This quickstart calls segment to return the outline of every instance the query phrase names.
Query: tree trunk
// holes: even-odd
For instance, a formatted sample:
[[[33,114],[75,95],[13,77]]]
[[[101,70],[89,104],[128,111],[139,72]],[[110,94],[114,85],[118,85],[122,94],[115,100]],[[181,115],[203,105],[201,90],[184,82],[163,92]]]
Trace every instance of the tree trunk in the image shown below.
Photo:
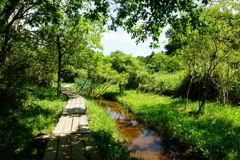
[[[195,77],[193,76],[192,75],[192,71],[191,73],[191,77],[190,81],[187,92],[185,106],[184,110],[187,108],[188,100],[189,95],[192,83],[192,82]]]
[[[199,107],[199,108],[197,112],[198,115],[204,108],[206,102],[206,98],[203,98],[203,99],[200,104]]]
[[[207,100],[209,93],[208,95],[209,89],[209,74],[205,75],[204,74],[203,83],[203,89],[202,87],[203,91],[203,96],[201,100],[201,103],[199,104],[199,108],[197,112],[198,115],[204,108],[206,102],[206,98]]]
[[[120,94],[123,94],[124,90],[123,92],[124,88],[123,90],[123,85],[121,84],[119,84],[120,92]]]
[[[57,88],[57,96],[59,97],[61,90],[61,76],[62,62],[62,56],[61,49],[60,38],[58,34],[57,35],[57,40],[58,54],[58,76],[57,85],[58,83]]]

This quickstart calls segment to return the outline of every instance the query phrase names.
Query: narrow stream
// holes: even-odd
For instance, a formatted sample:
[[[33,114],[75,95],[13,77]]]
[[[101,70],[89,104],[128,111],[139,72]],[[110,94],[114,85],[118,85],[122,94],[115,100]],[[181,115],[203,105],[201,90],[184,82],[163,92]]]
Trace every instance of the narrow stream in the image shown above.
[[[178,154],[177,151],[177,147],[174,146],[170,144],[164,143],[161,139],[161,137],[152,130],[148,128],[146,124],[142,124],[138,122],[134,119],[134,116],[130,113],[123,107],[122,108],[121,104],[115,101],[103,100],[96,100],[99,104],[103,106],[107,113],[111,115],[111,116],[115,121],[118,126],[118,130],[126,137],[128,141],[127,144],[128,149],[130,152],[132,159],[156,160],[165,159],[172,159],[176,158]],[[178,158],[182,159],[186,159],[183,157],[178,157]]]

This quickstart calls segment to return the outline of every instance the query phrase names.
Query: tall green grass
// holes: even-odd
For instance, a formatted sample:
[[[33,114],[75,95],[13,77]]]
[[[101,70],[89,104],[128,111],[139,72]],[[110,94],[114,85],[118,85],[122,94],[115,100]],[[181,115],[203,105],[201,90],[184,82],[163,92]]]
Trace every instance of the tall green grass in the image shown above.
[[[44,142],[40,140],[37,142],[32,139],[38,135],[49,134],[52,132],[56,125],[59,117],[62,111],[62,106],[66,103],[67,97],[63,95],[59,97],[56,96],[56,87],[46,87],[48,88],[40,87],[34,87],[28,96],[28,100],[24,101],[24,104],[20,105],[14,107],[12,106],[8,108],[8,104],[4,107],[0,119],[0,154],[2,159],[41,159],[44,147]]]
[[[86,104],[88,107],[87,111],[87,115],[90,115],[91,119],[89,122],[90,128],[91,126],[91,131],[95,132],[102,131],[110,133],[112,137],[113,138],[118,141],[124,141],[124,137],[122,137],[119,133],[115,122],[111,117],[111,116],[106,113],[102,107],[92,100],[88,99],[87,98]]]
[[[204,112],[200,115],[195,114],[198,108],[198,102],[189,102],[187,109],[184,111],[185,99],[173,99],[169,97],[164,97],[151,94],[146,94],[138,93],[135,91],[125,91],[124,95],[115,94],[108,89],[107,95],[116,98],[134,112],[137,118],[156,128],[156,130],[170,140],[174,140],[187,148],[186,153],[192,158],[199,159],[203,158],[212,159],[240,159],[240,108],[228,107],[224,107],[216,103],[207,103]]]
[[[89,123],[91,132],[96,140],[97,144],[104,159],[118,159],[129,159],[129,154],[128,150],[124,147],[122,143],[124,143],[125,139],[125,138],[121,136],[117,128],[115,121],[104,111],[102,107],[98,105],[94,102],[90,100],[87,100],[87,103],[86,103],[88,107],[87,114],[91,116],[91,120]]]

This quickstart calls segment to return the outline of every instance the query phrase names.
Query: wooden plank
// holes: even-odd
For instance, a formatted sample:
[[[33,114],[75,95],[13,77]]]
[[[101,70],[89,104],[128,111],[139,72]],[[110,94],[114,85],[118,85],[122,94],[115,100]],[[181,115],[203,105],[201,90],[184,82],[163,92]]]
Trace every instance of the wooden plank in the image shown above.
[[[68,103],[68,104],[64,107],[68,109],[71,108],[71,104]]]
[[[84,110],[86,109],[85,104],[86,103],[80,103],[79,105],[79,109],[80,108]]]
[[[81,98],[79,96],[77,99],[76,97],[76,102],[75,103],[77,104],[81,103]]]
[[[68,114],[69,104],[65,105],[65,107],[63,109],[63,113],[61,114]]]
[[[62,132],[66,122],[67,118],[65,115],[61,115],[61,116],[58,123],[56,127],[52,133],[54,134],[61,133]]]
[[[58,144],[59,136],[58,134],[54,135],[50,135],[50,138],[49,136],[47,147],[46,147],[44,155],[43,160],[55,160],[57,155]]]
[[[87,116],[85,115],[81,115],[80,118],[80,133],[90,133],[90,132],[88,124]]]
[[[74,94],[67,88],[63,88],[63,92],[70,97],[67,104],[63,109],[63,114],[60,118],[58,123],[53,133],[55,137],[49,138],[48,146],[46,149],[44,156],[44,160],[56,160],[54,159],[60,160],[71,159],[75,160],[82,159],[84,160],[91,159],[101,160],[100,153],[98,148],[94,140],[90,134],[90,132],[87,117],[86,115],[81,115],[86,113],[86,109],[85,102],[84,98],[78,95]],[[84,133],[84,136],[83,136],[79,133]]]
[[[78,113],[82,114],[81,113],[83,114],[87,112],[86,111],[80,108],[81,103],[77,103],[75,106],[74,114],[75,113],[80,114]]]
[[[61,91],[69,91],[69,88],[67,87],[61,87]]]
[[[85,126],[87,125],[83,126],[83,125],[79,127],[81,128],[80,129],[78,133],[87,134],[85,133],[90,133],[89,126]]]
[[[62,114],[64,115],[70,113],[67,111],[69,110],[64,108]]]
[[[75,107],[74,113],[83,114],[87,113],[86,112],[86,108],[84,104],[82,103],[78,104],[77,103],[76,109]]]
[[[86,158],[88,158],[92,160],[102,160],[103,158],[101,157],[99,149],[95,142],[95,141],[91,135],[89,134],[83,134],[82,137],[85,143],[86,153],[86,155],[90,156]]]
[[[74,108],[72,111],[74,112],[72,113],[77,113],[75,114],[79,113],[79,104],[77,103],[75,103]]]
[[[71,159],[71,141],[70,141],[71,139],[70,134],[60,134],[59,139],[59,143],[57,156],[57,160],[62,160]]]
[[[72,103],[72,99],[71,98],[68,100],[68,104],[71,104]]]
[[[80,97],[80,99],[81,103],[85,103],[85,99],[82,97]]]
[[[77,107],[77,104],[75,103],[71,105],[71,108],[74,109]]]
[[[88,125],[87,115],[81,115],[80,118],[80,125]]]
[[[76,104],[76,99],[78,98],[74,98],[72,101],[73,104]]]
[[[68,112],[71,114],[71,113],[75,113],[76,104],[74,103],[72,103],[70,107]]]
[[[62,133],[71,133],[73,118],[73,116],[72,115],[68,115],[67,117],[66,115],[66,121],[64,126],[63,129]]]
[[[80,118],[80,114],[75,114],[73,118],[72,131],[72,133],[80,133],[80,122],[79,124]]]
[[[74,114],[78,114],[79,113],[79,108],[76,105],[75,108],[72,110]],[[77,105],[77,104],[76,104]]]
[[[72,160],[87,160],[87,158],[85,156],[85,147],[84,142],[81,137],[81,134],[71,134],[71,138],[72,154]]]

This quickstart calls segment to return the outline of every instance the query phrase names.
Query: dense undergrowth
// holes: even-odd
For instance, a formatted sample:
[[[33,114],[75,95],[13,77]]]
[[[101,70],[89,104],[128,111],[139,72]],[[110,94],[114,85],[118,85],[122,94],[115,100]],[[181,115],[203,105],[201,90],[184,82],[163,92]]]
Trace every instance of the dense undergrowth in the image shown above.
[[[129,152],[123,145],[124,141],[125,143],[125,138],[120,134],[118,130],[115,122],[111,117],[111,116],[107,114],[103,108],[99,105],[90,97],[86,95],[82,94],[81,95],[85,98],[87,109],[87,115],[90,115],[91,119],[89,122],[90,130],[92,134],[93,135],[102,155],[106,160],[109,159],[113,160],[114,159],[118,160],[121,159],[125,160],[126,159],[130,159]],[[77,92],[75,87],[73,86],[71,87],[70,87],[73,92]]]
[[[161,133],[164,137],[177,142],[187,148],[186,152],[191,158],[198,159],[239,159],[240,157],[240,108],[228,106],[223,106],[216,103],[207,103],[203,112],[197,115],[198,103],[196,102],[190,102],[185,110],[185,100],[178,98],[174,99],[167,97],[146,93],[138,93],[133,90],[128,90],[123,94],[119,94],[118,88],[111,86],[105,94],[106,96],[115,98],[121,102],[127,107],[135,113],[136,118],[145,122],[151,126],[155,127],[159,133]]]
[[[1,97],[0,127],[0,151],[1,159],[13,159],[17,160],[30,159],[40,159],[43,154],[45,144],[44,140],[38,139],[35,137],[45,134],[50,134],[55,127],[62,112],[62,106],[66,103],[67,97],[64,95],[62,95],[58,98],[56,95],[56,87],[33,87],[28,93],[28,97],[21,103],[13,103],[15,97],[5,98]],[[2,95],[7,96],[4,92]]]

